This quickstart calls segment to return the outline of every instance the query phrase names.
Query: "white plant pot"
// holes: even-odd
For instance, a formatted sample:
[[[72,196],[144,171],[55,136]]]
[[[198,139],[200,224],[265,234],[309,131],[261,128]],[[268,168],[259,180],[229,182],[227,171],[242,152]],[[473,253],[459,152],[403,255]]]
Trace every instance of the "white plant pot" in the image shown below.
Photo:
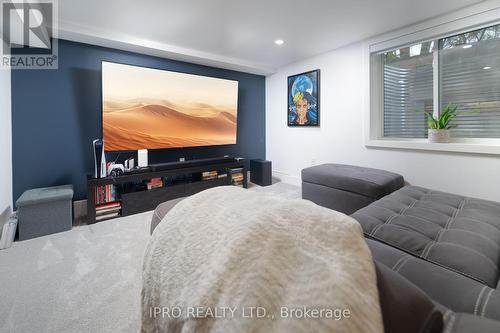
[[[428,141],[431,143],[449,143],[450,139],[450,130],[448,129],[428,129]]]

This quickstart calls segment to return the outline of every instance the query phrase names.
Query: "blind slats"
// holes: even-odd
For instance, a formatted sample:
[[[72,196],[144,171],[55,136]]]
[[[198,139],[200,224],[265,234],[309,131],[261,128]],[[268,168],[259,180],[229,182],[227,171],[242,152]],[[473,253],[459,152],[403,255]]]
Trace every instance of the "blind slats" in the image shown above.
[[[381,54],[383,61],[383,88],[384,98],[383,131],[384,137],[412,138],[427,138],[427,124],[424,112],[433,113],[433,93],[434,85],[439,85],[441,111],[449,102],[458,107],[459,115],[452,120],[452,137],[463,138],[500,138],[500,25],[486,29],[495,28],[498,33],[485,39],[470,41],[466,38],[467,34],[440,39],[438,51],[439,59],[437,64],[439,71],[439,82],[433,82],[433,54],[412,54],[412,47],[395,50]],[[472,45],[463,49],[464,44]]]
[[[450,102],[457,106],[460,113],[451,123],[456,127],[452,129],[452,136],[463,138],[500,138],[500,43],[498,39],[479,41],[472,48],[466,49],[459,47],[439,50],[441,102],[443,108]]]
[[[413,138],[423,138],[427,137],[427,127],[425,117],[423,111],[432,112],[433,103],[432,92],[433,88],[432,83],[433,74],[432,63],[421,65],[408,65],[402,61],[399,63],[384,64],[384,137]]]

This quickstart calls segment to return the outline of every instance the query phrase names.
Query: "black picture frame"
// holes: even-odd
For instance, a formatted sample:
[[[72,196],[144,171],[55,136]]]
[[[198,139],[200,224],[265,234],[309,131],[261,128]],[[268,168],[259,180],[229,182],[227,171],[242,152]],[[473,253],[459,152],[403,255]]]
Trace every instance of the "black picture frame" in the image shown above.
[[[289,76],[288,75],[287,82],[287,126],[292,127],[320,127],[320,70],[317,69],[309,71]],[[300,117],[298,113],[297,108],[301,108],[302,114]],[[306,108],[305,115],[304,112],[304,108]]]

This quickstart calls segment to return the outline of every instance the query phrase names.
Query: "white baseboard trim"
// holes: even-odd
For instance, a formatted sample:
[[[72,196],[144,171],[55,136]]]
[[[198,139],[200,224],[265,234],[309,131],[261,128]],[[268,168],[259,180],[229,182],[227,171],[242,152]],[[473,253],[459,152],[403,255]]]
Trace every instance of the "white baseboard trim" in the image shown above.
[[[291,175],[283,172],[277,171],[273,171],[272,173],[274,178],[284,183],[290,184],[298,186],[301,186],[301,178],[297,176]]]
[[[12,214],[12,211],[10,206],[8,206],[1,212],[0,213],[0,235],[1,233],[1,225],[2,227],[4,223],[8,221]]]
[[[87,224],[87,200],[80,200],[78,201],[74,201],[73,204],[73,226],[78,226]]]

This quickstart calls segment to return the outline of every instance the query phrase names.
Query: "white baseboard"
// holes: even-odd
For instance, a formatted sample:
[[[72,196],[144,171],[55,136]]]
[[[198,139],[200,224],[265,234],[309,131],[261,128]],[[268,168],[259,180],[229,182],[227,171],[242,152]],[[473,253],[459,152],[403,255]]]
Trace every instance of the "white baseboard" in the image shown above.
[[[273,174],[273,178],[275,178],[284,183],[290,184],[298,186],[301,186],[301,178],[297,176],[291,175],[283,172],[277,171],[273,171],[272,174]]]
[[[73,226],[78,226],[87,224],[87,200],[80,200],[78,201],[74,201],[73,204]]]
[[[8,206],[1,212],[0,213],[0,226],[3,226],[4,223],[8,221],[8,220],[11,216],[12,215],[12,211],[10,206]],[[1,229],[0,232],[1,234]]]

